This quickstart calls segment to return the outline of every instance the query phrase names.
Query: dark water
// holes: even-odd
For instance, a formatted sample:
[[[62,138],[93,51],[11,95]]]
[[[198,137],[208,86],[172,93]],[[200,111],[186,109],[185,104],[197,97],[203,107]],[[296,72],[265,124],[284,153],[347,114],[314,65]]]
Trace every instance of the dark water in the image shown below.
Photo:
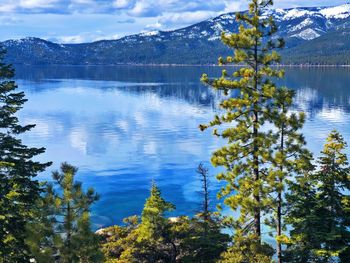
[[[96,228],[122,222],[122,218],[140,213],[152,180],[156,181],[166,198],[175,204],[177,209],[174,215],[195,213],[198,209],[200,181],[195,172],[196,166],[202,161],[209,166],[210,155],[222,142],[212,136],[210,131],[202,133],[198,130],[198,125],[210,121],[215,112],[215,106],[220,99],[219,95],[200,84],[199,79],[204,71],[212,76],[221,74],[219,68],[209,67],[54,67],[17,67],[17,77],[20,88],[25,91],[29,100],[20,114],[21,121],[26,124],[36,123],[37,127],[23,137],[24,141],[30,145],[47,147],[47,152],[39,159],[53,161],[54,165],[46,172],[40,175],[40,180],[49,180],[51,171],[57,169],[62,161],[66,161],[79,167],[78,180],[82,181],[86,187],[94,187],[101,196],[100,200],[93,208],[93,221]],[[287,69],[286,79],[280,83],[296,90],[296,109],[306,111],[308,118],[304,130],[310,150],[318,154],[327,135],[332,129],[338,129],[350,142],[350,69],[343,68],[315,69]],[[213,197],[218,185],[213,175],[211,186]],[[218,171],[210,168],[211,175]]]

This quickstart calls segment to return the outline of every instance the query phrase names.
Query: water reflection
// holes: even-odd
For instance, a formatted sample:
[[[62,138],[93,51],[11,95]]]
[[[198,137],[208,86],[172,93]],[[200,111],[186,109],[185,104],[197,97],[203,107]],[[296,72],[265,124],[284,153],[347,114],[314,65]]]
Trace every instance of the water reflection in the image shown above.
[[[123,217],[140,213],[152,179],[156,180],[163,191],[166,198],[177,205],[177,214],[192,213],[198,210],[198,197],[196,193],[200,183],[194,169],[200,161],[209,162],[211,152],[222,143],[208,132],[200,133],[197,127],[201,123],[205,123],[211,119],[215,112],[220,96],[199,83],[199,78],[204,71],[214,76],[220,74],[220,68],[200,67],[60,67],[47,68],[35,67],[17,67],[18,84],[26,93],[29,100],[20,116],[24,123],[36,123],[37,127],[29,134],[24,137],[26,143],[36,146],[44,146],[48,149],[42,159],[54,161],[54,166],[48,170],[57,169],[61,161],[67,161],[80,167],[79,178],[86,187],[93,186],[103,197],[95,206],[93,219],[96,227],[119,223]],[[288,69],[286,80],[279,82],[296,90],[296,108],[307,112],[308,118],[304,131],[309,143],[309,147],[315,152],[319,151],[328,132],[335,128],[344,134],[346,139],[350,139],[349,130],[349,104],[350,92],[347,86],[350,81],[349,69]],[[213,198],[218,185],[213,177],[211,186]],[[50,178],[50,171],[40,174],[40,179],[46,180]]]

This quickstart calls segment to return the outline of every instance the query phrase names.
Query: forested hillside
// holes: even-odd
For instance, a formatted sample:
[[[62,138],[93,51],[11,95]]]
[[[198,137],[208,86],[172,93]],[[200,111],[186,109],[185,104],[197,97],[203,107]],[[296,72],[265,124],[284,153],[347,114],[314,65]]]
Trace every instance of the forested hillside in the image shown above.
[[[7,61],[16,64],[63,64],[80,65],[99,64],[103,65],[118,64],[216,64],[218,56],[225,56],[230,54],[229,50],[221,44],[220,37],[222,32],[231,33],[237,32],[240,23],[236,21],[234,13],[228,13],[196,24],[188,27],[172,31],[157,31],[128,36],[115,40],[106,40],[81,44],[58,44],[36,38],[27,38],[19,40],[9,40],[2,43],[8,50]],[[275,19],[279,32],[276,38],[283,37],[286,42],[286,50],[283,54],[284,58],[283,63],[288,63],[298,64],[302,63],[323,64],[348,64],[350,50],[348,29],[350,22],[350,4],[333,7],[324,7],[281,9],[273,9],[265,10],[263,16],[271,16]]]

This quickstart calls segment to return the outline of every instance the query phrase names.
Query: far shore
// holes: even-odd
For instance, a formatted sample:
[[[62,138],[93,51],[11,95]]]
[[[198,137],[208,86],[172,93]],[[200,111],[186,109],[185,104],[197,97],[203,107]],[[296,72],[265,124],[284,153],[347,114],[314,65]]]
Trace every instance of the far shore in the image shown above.
[[[19,64],[13,63],[14,66],[57,66],[78,67],[101,66],[106,66],[110,67],[115,66],[128,66],[151,67],[241,67],[245,65],[229,65],[207,64],[153,64],[131,63],[109,64],[23,64],[25,63]],[[277,65],[272,65],[275,67],[301,68],[345,68],[350,67],[350,64],[334,65],[336,64],[279,64]]]

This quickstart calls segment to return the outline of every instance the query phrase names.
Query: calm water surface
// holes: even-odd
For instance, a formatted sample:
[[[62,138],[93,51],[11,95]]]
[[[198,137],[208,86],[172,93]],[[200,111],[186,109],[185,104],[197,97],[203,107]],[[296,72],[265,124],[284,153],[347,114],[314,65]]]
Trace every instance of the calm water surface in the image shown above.
[[[95,228],[121,223],[122,218],[140,213],[152,180],[156,181],[166,198],[175,204],[177,208],[173,215],[192,214],[198,211],[200,181],[195,172],[196,166],[202,161],[209,166],[211,152],[223,143],[212,136],[210,131],[202,133],[198,130],[198,124],[209,122],[215,113],[220,96],[199,83],[199,79],[202,73],[208,73],[212,76],[218,76],[221,69],[213,67],[80,67],[54,67],[17,67],[17,80],[21,90],[25,91],[29,100],[20,114],[21,121],[26,124],[38,124],[35,128],[22,139],[31,146],[44,146],[48,150],[39,158],[44,161],[53,161],[54,165],[38,177],[42,180],[50,180],[51,172],[58,169],[60,163],[66,161],[80,168],[77,179],[83,182],[85,187],[94,187],[101,196],[100,200],[93,208],[93,220]],[[288,69],[285,80],[280,83],[296,90],[296,109],[306,111],[308,119],[303,132],[308,140],[308,147],[316,154],[320,151],[325,138],[332,129],[338,129],[350,143],[350,69],[332,69]],[[218,187],[219,187],[213,175],[211,187],[213,198]],[[218,171],[210,167],[210,172],[214,175]]]

